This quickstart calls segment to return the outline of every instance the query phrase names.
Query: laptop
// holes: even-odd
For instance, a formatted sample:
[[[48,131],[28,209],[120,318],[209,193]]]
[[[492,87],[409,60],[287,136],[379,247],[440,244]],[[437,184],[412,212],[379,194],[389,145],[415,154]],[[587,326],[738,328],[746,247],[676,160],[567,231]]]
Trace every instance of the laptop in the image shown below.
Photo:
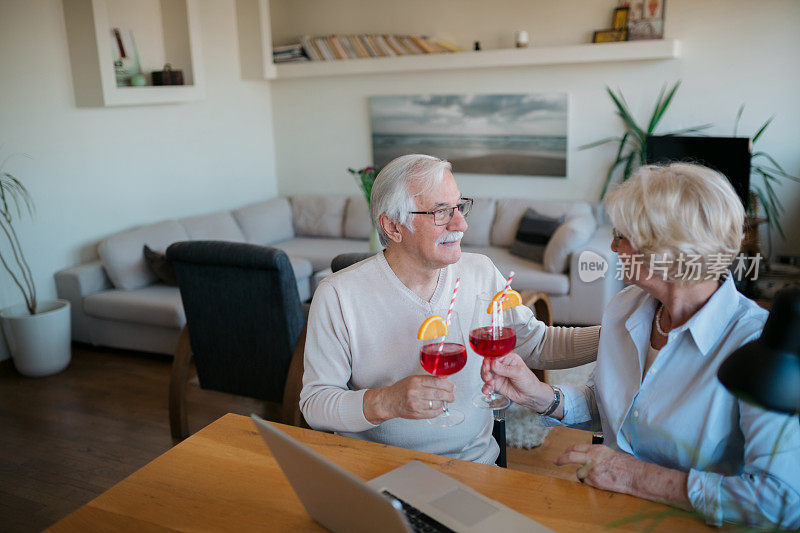
[[[368,482],[363,481],[310,449],[255,415],[251,416],[262,436],[306,510],[317,522],[334,532],[372,532],[379,530],[383,533],[436,532],[468,532],[489,531],[495,533],[506,531],[522,531],[547,532],[551,530],[494,500],[487,498],[466,485],[418,461],[408,463]]]

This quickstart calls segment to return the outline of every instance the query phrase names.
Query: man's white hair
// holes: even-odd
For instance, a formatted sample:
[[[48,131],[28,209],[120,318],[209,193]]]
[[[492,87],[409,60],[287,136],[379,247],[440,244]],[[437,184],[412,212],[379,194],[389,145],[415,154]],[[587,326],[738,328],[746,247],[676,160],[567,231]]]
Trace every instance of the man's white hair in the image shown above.
[[[681,280],[678,275],[678,257],[699,256],[703,277],[713,256],[735,256],[739,251],[743,237],[744,209],[730,182],[719,172],[697,164],[676,163],[665,166],[644,166],[608,196],[605,203],[611,222],[619,233],[627,237],[634,250],[644,255],[647,265],[653,256],[669,264],[667,280],[690,282],[693,280]]]
[[[373,224],[377,230],[382,245],[386,246],[390,241],[380,224],[379,218],[382,213],[413,232],[413,228],[410,222],[412,216],[410,212],[417,209],[414,198],[423,194],[435,187],[441,182],[446,172],[451,170],[451,165],[448,161],[442,160],[432,156],[420,154],[409,154],[397,158],[388,163],[376,177],[371,193],[371,217]]]

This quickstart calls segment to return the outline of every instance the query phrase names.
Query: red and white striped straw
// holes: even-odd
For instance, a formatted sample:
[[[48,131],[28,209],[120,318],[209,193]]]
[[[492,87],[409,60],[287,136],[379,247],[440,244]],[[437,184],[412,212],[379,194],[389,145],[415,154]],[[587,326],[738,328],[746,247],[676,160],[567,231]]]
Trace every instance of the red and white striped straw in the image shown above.
[[[460,277],[457,277],[452,297],[449,305],[448,312],[446,318],[446,322],[449,328],[451,316],[458,290],[460,281]]]
[[[502,297],[501,295],[500,302],[504,301],[505,295],[510,288],[511,283],[514,277],[515,273],[514,271],[511,271],[504,288],[502,292]]]
[[[454,289],[449,306],[446,318],[446,323],[449,329],[450,326],[451,317],[460,282],[460,275],[456,280]],[[445,339],[444,337],[439,344],[438,351],[440,352],[442,351]]]

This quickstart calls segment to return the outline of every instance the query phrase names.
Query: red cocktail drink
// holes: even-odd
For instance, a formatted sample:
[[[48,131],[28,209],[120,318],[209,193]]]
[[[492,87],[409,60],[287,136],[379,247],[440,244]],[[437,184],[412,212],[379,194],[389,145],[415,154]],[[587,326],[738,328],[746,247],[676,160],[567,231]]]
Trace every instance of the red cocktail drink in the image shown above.
[[[467,359],[467,353],[464,345],[450,342],[447,342],[442,345],[441,351],[438,344],[432,344],[424,345],[420,351],[420,362],[425,371],[436,376],[447,376],[455,373],[459,371],[466,365]]]
[[[514,329],[509,327],[500,327],[484,326],[470,331],[469,340],[472,349],[479,355],[490,358],[502,356],[510,352],[514,347],[516,343],[516,334]]]
[[[507,306],[503,297],[506,294],[502,291],[496,294],[486,293],[477,296],[472,319],[470,326],[469,343],[473,351],[488,360],[507,355],[515,348],[517,340],[515,318],[513,307]],[[480,408],[496,410],[504,409],[510,405],[510,400],[505,397],[494,392],[490,394],[483,394],[479,392],[473,398],[473,405]]]
[[[419,356],[420,364],[425,371],[441,380],[445,380],[465,367],[468,361],[466,345],[457,312],[448,309],[435,314],[424,321],[416,337],[421,341],[419,345]],[[451,427],[462,423],[465,418],[464,413],[456,409],[448,409],[447,402],[438,399],[439,393],[432,394],[429,390],[424,392],[423,403],[429,410],[438,409],[441,404],[441,414],[433,418],[427,418],[428,423],[442,427]],[[444,316],[450,318],[449,322],[445,322]],[[436,382],[437,387],[441,384]]]

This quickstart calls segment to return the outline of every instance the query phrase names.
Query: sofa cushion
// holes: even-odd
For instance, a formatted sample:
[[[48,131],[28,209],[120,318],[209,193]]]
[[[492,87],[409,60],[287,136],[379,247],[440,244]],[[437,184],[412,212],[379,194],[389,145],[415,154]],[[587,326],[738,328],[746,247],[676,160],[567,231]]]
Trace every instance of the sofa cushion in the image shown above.
[[[544,216],[532,209],[527,209],[520,222],[514,241],[509,249],[510,253],[537,263],[543,263],[545,248],[558,227],[565,221],[565,215],[558,218]]]
[[[148,246],[144,244],[143,252],[147,265],[162,283],[172,286],[177,286],[177,280],[175,271],[171,262],[164,253],[157,252],[153,250]]]
[[[364,240],[297,237],[290,240],[272,245],[284,251],[291,257],[301,257],[310,261],[315,272],[329,268],[332,260],[337,255],[350,252],[369,252],[369,242]]]
[[[514,240],[515,235],[521,219],[525,211],[530,208],[545,216],[558,217],[564,215],[568,218],[582,214],[591,215],[593,211],[587,202],[552,202],[527,199],[498,199],[496,205],[496,213],[492,228],[490,245],[495,246],[510,247]]]
[[[341,195],[296,195],[291,198],[291,203],[293,215],[293,222],[295,234],[299,236],[340,238],[343,234],[343,225],[346,197]]]
[[[468,224],[468,228],[462,240],[462,245],[469,246],[489,246],[492,224],[494,220],[496,207],[494,199],[486,199],[476,198],[467,220]]]
[[[544,251],[543,266],[547,272],[562,273],[567,271],[569,264],[569,257],[591,238],[596,228],[594,216],[580,215],[571,218],[558,227],[550,239]]]
[[[97,318],[137,323],[170,328],[182,328],[185,323],[185,315],[178,287],[172,287],[158,283],[147,287],[126,291],[112,290],[96,293],[86,296],[83,300],[83,309],[86,314]]]
[[[173,220],[168,220],[116,234],[102,241],[98,247],[98,253],[108,276],[116,288],[127,290],[137,289],[154,283],[157,278],[147,265],[142,251],[145,244],[158,251],[164,252],[166,247],[175,242],[189,239],[187,232],[179,223]]]
[[[519,291],[524,290],[533,290],[542,291],[550,295],[565,295],[569,293],[569,276],[565,274],[545,272],[541,264],[512,255],[507,248],[491,247],[463,247],[464,252],[480,253],[489,257],[504,277],[508,275],[511,270],[515,271],[515,276],[513,282],[513,288]]]
[[[187,218],[179,221],[186,231],[189,236],[190,240],[213,240],[235,242],[246,242],[245,236],[234,219],[232,214],[227,211],[215,213]]]
[[[364,195],[360,196],[348,196],[344,218],[343,237],[351,239],[369,239],[372,229],[371,219],[368,205]]]
[[[295,234],[292,222],[292,208],[287,198],[276,198],[271,200],[243,207],[232,212],[247,241],[253,244],[267,245],[293,238]]]

